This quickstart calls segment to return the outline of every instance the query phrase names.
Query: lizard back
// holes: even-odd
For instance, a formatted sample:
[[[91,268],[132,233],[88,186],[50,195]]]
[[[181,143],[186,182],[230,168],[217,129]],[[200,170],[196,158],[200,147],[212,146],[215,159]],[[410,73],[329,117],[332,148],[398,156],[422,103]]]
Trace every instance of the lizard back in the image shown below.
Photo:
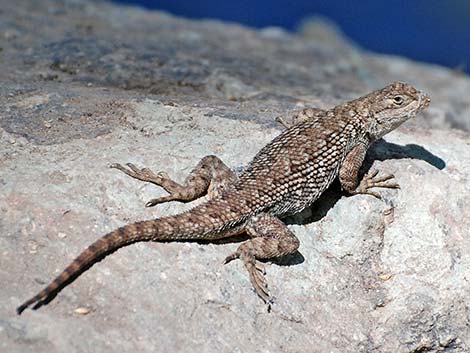
[[[299,212],[315,201],[332,182],[338,174],[342,162],[353,144],[360,134],[360,123],[358,119],[343,115],[336,111],[332,110],[327,112],[322,116],[295,125],[278,136],[258,153],[241,176],[239,181],[234,187],[237,192],[257,201],[257,207],[278,216]]]

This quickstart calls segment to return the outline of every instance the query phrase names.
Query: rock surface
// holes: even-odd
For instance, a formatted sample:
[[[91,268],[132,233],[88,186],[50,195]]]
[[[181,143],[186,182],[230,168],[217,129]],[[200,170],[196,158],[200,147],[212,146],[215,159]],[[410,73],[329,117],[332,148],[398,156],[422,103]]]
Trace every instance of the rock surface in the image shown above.
[[[442,68],[364,52],[319,20],[306,25],[300,34],[288,34],[274,27],[260,31],[214,21],[189,21],[161,13],[88,1],[0,1],[0,100],[2,108],[0,120],[0,352],[356,352],[468,352],[470,348],[470,132],[470,78]],[[240,261],[223,266],[220,262],[239,244],[155,243],[137,244],[120,250],[87,271],[46,306],[18,317],[13,309],[44,286],[91,242],[114,228],[130,222],[175,213],[192,206],[174,203],[146,210],[143,203],[164,191],[137,181],[106,167],[112,162],[129,162],[162,170],[181,180],[204,155],[215,154],[237,170],[282,129],[272,120],[277,116],[289,116],[306,106],[329,107],[396,80],[405,80],[429,93],[434,103],[424,114],[387,136],[369,152],[367,166],[395,174],[402,190],[383,191],[383,202],[367,196],[344,197],[336,184],[311,209],[286,221],[302,241],[298,254],[266,267],[271,290],[277,300],[270,314],[254,294]]]

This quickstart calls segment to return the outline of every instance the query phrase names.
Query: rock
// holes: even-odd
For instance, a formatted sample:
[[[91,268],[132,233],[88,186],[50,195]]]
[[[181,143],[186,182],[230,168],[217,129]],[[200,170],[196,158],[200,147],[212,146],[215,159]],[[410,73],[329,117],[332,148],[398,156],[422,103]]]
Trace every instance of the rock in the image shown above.
[[[443,68],[364,52],[323,22],[298,35],[274,29],[257,32],[240,26],[213,21],[189,21],[161,13],[91,1],[2,1],[0,81],[2,115],[0,121],[0,351],[13,352],[138,352],[469,352],[468,305],[470,262],[470,141],[469,78]],[[91,268],[39,310],[16,315],[15,307],[38,291],[95,239],[125,223],[176,213],[192,206],[173,203],[146,210],[144,202],[165,192],[108,168],[112,162],[129,162],[167,172],[181,180],[204,155],[215,154],[238,171],[283,128],[273,120],[278,116],[288,117],[306,106],[326,108],[401,78],[428,92],[434,101],[428,111],[378,142],[369,152],[366,166],[395,174],[402,190],[382,190],[383,202],[368,196],[345,197],[335,184],[312,208],[286,220],[301,241],[299,253],[266,266],[269,284],[276,301],[270,314],[254,293],[240,261],[224,266],[222,262],[239,244],[143,243],[123,248]],[[79,308],[86,309],[87,315],[76,314]]]

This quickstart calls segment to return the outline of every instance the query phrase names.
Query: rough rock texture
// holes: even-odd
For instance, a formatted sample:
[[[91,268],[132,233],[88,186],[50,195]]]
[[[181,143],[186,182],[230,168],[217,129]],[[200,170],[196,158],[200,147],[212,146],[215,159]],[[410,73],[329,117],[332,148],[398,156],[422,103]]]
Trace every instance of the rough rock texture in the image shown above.
[[[5,352],[356,352],[470,352],[470,133],[470,78],[443,68],[363,52],[321,21],[310,22],[300,34],[292,35],[275,28],[258,31],[213,21],[190,21],[155,12],[84,1],[0,1],[0,235],[0,351]],[[433,105],[421,116],[380,141],[369,153],[367,166],[394,173],[402,190],[383,190],[384,202],[367,196],[344,197],[336,184],[309,211],[287,220],[301,241],[299,254],[267,266],[269,285],[277,300],[270,314],[253,292],[241,263],[220,264],[239,244],[145,243],[123,248],[90,269],[43,308],[16,316],[14,308],[39,290],[96,238],[125,223],[178,212],[191,206],[174,203],[145,210],[143,202],[164,192],[106,167],[112,162],[130,162],[168,172],[181,180],[203,155],[215,154],[238,170],[282,128],[272,120],[278,115],[289,116],[305,106],[329,107],[396,80],[405,80],[430,93]],[[76,313],[77,308],[90,310],[86,316]]]

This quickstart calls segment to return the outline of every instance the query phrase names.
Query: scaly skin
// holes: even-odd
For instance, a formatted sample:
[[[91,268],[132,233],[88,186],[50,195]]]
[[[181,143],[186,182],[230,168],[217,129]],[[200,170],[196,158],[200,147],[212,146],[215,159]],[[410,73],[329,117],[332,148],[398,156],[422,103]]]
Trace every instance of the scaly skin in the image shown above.
[[[428,96],[405,83],[398,82],[353,101],[348,102],[329,110],[312,110],[301,113],[291,126],[262,149],[238,178],[221,160],[214,156],[206,156],[188,176],[183,185],[176,183],[163,172],[155,174],[147,168],[140,169],[129,163],[127,168],[117,164],[111,165],[134,178],[159,185],[169,192],[169,196],[149,201],[147,207],[169,201],[189,202],[208,193],[211,198],[206,202],[178,215],[140,222],[122,227],[102,237],[84,251],[52,282],[35,296],[17,308],[18,315],[31,305],[37,308],[52,299],[59,291],[105,255],[121,247],[140,241],[197,240],[214,240],[245,232],[252,238],[240,245],[237,251],[226,258],[226,262],[239,258],[244,262],[256,292],[265,302],[271,303],[263,268],[257,260],[280,257],[296,251],[299,245],[298,238],[278,219],[286,215],[299,212],[316,201],[337,176],[344,190],[350,194],[369,194],[380,197],[378,193],[368,190],[373,187],[397,188],[398,184],[390,180],[393,176],[376,177],[376,172],[368,175],[359,183],[358,173],[368,148],[372,143],[427,107],[431,101]]]

